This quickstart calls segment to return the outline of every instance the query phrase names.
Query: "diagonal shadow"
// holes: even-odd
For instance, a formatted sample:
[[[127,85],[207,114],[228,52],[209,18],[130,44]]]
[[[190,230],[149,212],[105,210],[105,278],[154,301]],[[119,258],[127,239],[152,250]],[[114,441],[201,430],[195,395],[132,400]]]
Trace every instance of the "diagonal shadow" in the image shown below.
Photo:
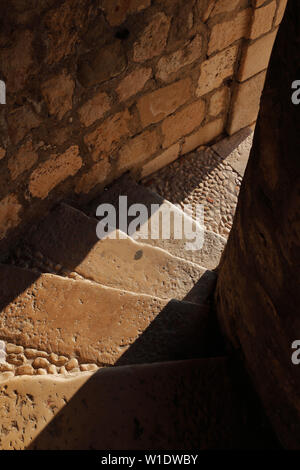
[[[174,204],[179,204],[202,183],[206,180],[207,176],[215,170],[222,163],[226,160],[233,170],[242,176],[244,172],[245,162],[245,156],[241,157],[238,152],[238,147],[252,134],[252,128],[246,127],[235,134],[222,139],[209,146],[210,155],[197,150],[181,157],[158,172],[147,177],[142,181],[146,187],[155,188],[155,190],[163,195]],[[163,183],[167,184],[168,188],[162,187]],[[233,155],[235,151],[238,155]],[[209,164],[207,159],[209,156]]]

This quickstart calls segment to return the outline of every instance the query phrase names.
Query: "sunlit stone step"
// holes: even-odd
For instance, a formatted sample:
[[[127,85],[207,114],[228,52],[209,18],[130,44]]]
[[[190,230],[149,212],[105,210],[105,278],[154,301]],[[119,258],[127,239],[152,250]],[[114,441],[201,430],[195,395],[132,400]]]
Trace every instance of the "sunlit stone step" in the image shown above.
[[[215,286],[216,274],[196,264],[174,256],[162,249],[138,242],[118,230],[114,230],[106,238],[99,240],[96,234],[97,222],[95,218],[88,217],[81,212],[65,204],[61,204],[41,222],[38,226],[28,237],[28,245],[31,249],[33,257],[36,252],[49,259],[54,266],[58,265],[64,270],[77,273],[83,277],[107,286],[133,292],[151,295],[166,299],[176,298],[201,303],[205,301]]]
[[[149,362],[214,355],[220,346],[214,318],[208,306],[185,302],[164,300],[153,296],[132,293],[103,286],[90,281],[74,280],[51,274],[40,274],[7,265],[0,265],[0,339],[27,348],[31,348],[77,359],[81,363],[95,363],[99,366]]]

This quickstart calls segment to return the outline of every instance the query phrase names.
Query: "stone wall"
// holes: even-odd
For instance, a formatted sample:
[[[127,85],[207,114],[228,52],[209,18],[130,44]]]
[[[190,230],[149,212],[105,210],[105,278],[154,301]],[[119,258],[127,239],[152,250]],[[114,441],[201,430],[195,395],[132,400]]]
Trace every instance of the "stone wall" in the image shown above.
[[[40,216],[59,200],[70,197],[84,202],[128,169],[138,177],[163,166],[199,146],[211,142],[225,132],[233,133],[255,121],[271,47],[287,0],[96,0],[10,0],[1,0],[3,14],[0,20],[0,77],[7,85],[7,104],[0,106],[0,248],[2,252],[36,216]]]
[[[299,77],[300,51],[300,4],[298,0],[289,0],[286,13],[280,28],[273,51],[264,89],[250,157],[242,184],[234,222],[220,266],[216,294],[216,306],[223,329],[232,346],[243,358],[266,410],[283,445],[291,449],[300,449],[300,366],[292,357],[294,352],[300,358],[293,343],[300,340],[299,291],[300,226],[300,168],[299,164],[300,146],[300,108],[292,102],[292,82]]]

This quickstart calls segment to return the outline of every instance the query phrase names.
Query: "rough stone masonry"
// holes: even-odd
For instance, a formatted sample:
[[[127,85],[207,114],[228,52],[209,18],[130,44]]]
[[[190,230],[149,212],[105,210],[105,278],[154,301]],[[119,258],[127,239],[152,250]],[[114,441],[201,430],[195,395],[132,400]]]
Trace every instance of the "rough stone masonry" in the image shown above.
[[[7,104],[0,107],[0,253],[4,253],[7,248],[35,217],[39,216],[59,201],[68,197],[85,201],[123,173],[130,170],[138,179],[146,165],[153,160],[152,171],[162,168],[166,162],[214,140],[226,132],[231,134],[255,122],[270,53],[287,0],[118,0],[113,2],[109,0],[59,0],[21,2],[13,0],[2,9],[0,41],[0,79],[6,83]]]

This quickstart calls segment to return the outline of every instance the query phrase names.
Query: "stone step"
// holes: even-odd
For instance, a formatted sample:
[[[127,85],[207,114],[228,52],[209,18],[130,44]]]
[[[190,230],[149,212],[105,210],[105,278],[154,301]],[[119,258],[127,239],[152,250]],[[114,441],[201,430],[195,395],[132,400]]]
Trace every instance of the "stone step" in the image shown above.
[[[207,230],[198,223],[194,221],[190,215],[140,184],[137,184],[130,176],[126,175],[118,180],[98,197],[89,204],[89,215],[95,217],[98,206],[102,204],[111,204],[116,209],[117,217],[116,216],[117,227],[128,234],[128,225],[135,217],[129,215],[127,229],[124,223],[124,227],[120,227],[119,220],[120,213],[124,215],[124,210],[119,211],[119,196],[127,196],[127,203],[128,207],[136,204],[143,204],[147,209],[149,215],[151,214],[151,205],[157,205],[157,209],[152,216],[145,215],[142,225],[144,229],[148,226],[148,233],[159,233],[156,239],[150,236],[142,240],[145,243],[164,249],[173,255],[190,261],[208,269],[215,269],[218,265],[227,240],[216,233]],[[170,237],[164,238],[162,231],[162,225],[159,218],[158,212],[166,214],[175,213],[178,218],[183,218],[185,230],[183,232],[188,235],[177,239],[177,235],[172,224]],[[199,240],[203,235],[203,244],[199,249],[194,242],[193,247],[198,249],[190,249],[189,231],[185,229],[190,227],[196,233]],[[136,230],[129,234],[134,238],[138,239],[140,231]]]
[[[0,419],[2,428],[0,449],[8,450],[16,449],[79,450],[171,450],[178,449],[185,450],[261,448],[266,444],[267,431],[263,433],[258,410],[244,385],[227,358],[221,357],[213,359],[203,359],[101,369],[94,374],[86,373],[69,378],[60,378],[52,376],[30,377],[17,377],[0,382]]]
[[[106,286],[143,294],[147,294],[166,299],[174,298],[199,303],[203,303],[214,289],[216,278],[216,274],[191,262],[173,256],[164,250],[143,243],[137,242],[124,233],[116,230],[110,233],[109,237],[99,240],[96,234],[97,220],[87,216],[80,211],[62,203],[39,224],[37,228],[30,233],[27,239],[27,244],[30,248],[33,258],[35,253],[41,254],[53,264],[66,271],[76,272],[84,278],[92,280]],[[114,235],[115,239],[109,238]]]
[[[40,274],[8,265],[0,265],[0,339],[26,348],[30,348],[77,359],[81,363],[94,363],[101,366],[150,362],[206,356],[217,354],[222,346],[217,331],[215,318],[208,306],[176,301],[170,301],[152,296],[132,293],[111,288],[86,280],[74,280],[51,274]]]

